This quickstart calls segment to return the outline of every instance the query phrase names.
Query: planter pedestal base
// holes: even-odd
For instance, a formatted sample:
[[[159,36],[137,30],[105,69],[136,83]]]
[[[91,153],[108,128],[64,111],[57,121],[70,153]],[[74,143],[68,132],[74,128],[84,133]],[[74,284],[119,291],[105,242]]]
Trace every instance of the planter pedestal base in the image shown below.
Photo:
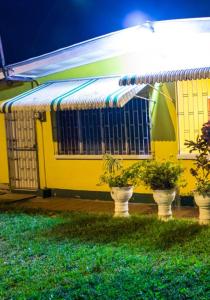
[[[203,195],[196,192],[194,194],[194,198],[196,203],[199,208],[199,224],[203,225],[207,225],[210,224],[210,196],[208,195]]]
[[[207,225],[210,224],[210,206],[208,207],[199,207],[199,224],[203,225]]]
[[[114,217],[128,217],[130,216],[128,210],[128,201],[126,202],[119,202],[115,201],[115,210]]]
[[[172,190],[157,190],[153,191],[153,197],[158,206],[158,218],[163,221],[167,221],[172,219],[172,214],[171,205],[175,198],[176,193],[174,189],[170,189]]]
[[[128,206],[128,202],[131,197],[132,197],[133,193],[133,187],[112,187],[111,190],[111,196],[115,203],[115,210],[114,217],[129,217]]]
[[[163,205],[159,204],[158,207],[158,218],[163,221],[167,221],[172,219],[172,214],[171,205]]]

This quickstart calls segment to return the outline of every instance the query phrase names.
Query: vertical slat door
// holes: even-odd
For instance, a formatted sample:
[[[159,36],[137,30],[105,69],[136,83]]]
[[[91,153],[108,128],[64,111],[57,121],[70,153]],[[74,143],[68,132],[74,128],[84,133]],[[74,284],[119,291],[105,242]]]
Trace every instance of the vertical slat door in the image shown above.
[[[180,81],[177,84],[177,94],[178,108],[177,112],[178,116],[179,132],[179,141],[180,145],[179,146],[180,154],[188,154],[189,152],[185,145],[185,140],[193,140],[195,141],[197,137],[201,132],[202,125],[208,121],[209,108],[208,107],[208,97],[210,94],[210,79],[204,79],[200,80],[196,80]]]
[[[38,188],[38,173],[37,150],[36,136],[35,125],[35,121],[33,112],[27,111],[17,111],[15,112],[7,113],[6,116],[7,141],[8,153],[9,166],[10,184],[12,189],[37,190]]]

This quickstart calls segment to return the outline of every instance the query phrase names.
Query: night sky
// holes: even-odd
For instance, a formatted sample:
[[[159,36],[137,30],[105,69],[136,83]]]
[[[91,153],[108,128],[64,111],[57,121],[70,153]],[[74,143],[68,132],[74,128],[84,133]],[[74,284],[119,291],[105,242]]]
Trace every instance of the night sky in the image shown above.
[[[6,61],[7,64],[19,61],[42,54],[92,38],[101,35],[140,23],[146,20],[159,20],[180,18],[203,17],[210,16],[210,0],[175,0],[177,1],[169,0],[129,0],[127,1],[119,0],[22,0],[0,0],[0,32],[3,42]]]

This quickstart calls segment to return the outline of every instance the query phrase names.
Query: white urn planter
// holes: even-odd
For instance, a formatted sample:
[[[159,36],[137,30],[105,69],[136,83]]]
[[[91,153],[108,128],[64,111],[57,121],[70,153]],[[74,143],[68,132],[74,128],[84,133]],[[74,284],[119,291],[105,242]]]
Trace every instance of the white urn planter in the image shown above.
[[[170,190],[154,190],[153,193],[153,197],[158,206],[158,216],[160,220],[167,221],[171,219],[172,219],[172,214],[171,205],[175,198],[176,194],[175,188]]]
[[[209,194],[203,195],[196,192],[194,194],[194,198],[196,203],[199,208],[199,223],[203,225],[205,225],[210,224],[210,196]]]
[[[111,187],[111,196],[114,201],[115,205],[115,210],[114,217],[128,217],[129,215],[128,206],[128,202],[131,197],[132,197],[133,193],[133,186],[129,186],[131,187]]]

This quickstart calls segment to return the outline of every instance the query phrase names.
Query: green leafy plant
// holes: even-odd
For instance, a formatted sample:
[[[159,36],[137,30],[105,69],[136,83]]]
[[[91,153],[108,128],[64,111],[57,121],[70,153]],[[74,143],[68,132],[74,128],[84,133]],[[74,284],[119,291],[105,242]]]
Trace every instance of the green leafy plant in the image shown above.
[[[103,173],[100,177],[99,181],[99,185],[106,184],[110,187],[119,187],[136,186],[139,184],[140,180],[139,165],[136,163],[126,168],[123,168],[123,160],[121,159],[116,158],[111,155],[107,154],[106,153],[103,157],[104,162],[103,169]]]
[[[167,190],[175,188],[179,186],[184,186],[186,185],[184,180],[181,180],[181,174],[183,173],[184,169],[179,165],[171,161],[165,161],[161,162],[153,161],[146,161],[142,163],[141,170],[141,179],[147,187],[152,189],[153,190]]]
[[[206,123],[204,123],[202,129],[201,128],[202,133],[199,137],[198,135],[197,138],[195,142],[191,140],[187,140],[185,141],[185,145],[190,149],[190,153],[196,152],[196,159],[194,165],[196,167],[194,167],[190,169],[191,174],[195,177],[196,181],[196,187],[195,191],[196,191],[200,194],[210,194],[210,140],[210,121]]]

